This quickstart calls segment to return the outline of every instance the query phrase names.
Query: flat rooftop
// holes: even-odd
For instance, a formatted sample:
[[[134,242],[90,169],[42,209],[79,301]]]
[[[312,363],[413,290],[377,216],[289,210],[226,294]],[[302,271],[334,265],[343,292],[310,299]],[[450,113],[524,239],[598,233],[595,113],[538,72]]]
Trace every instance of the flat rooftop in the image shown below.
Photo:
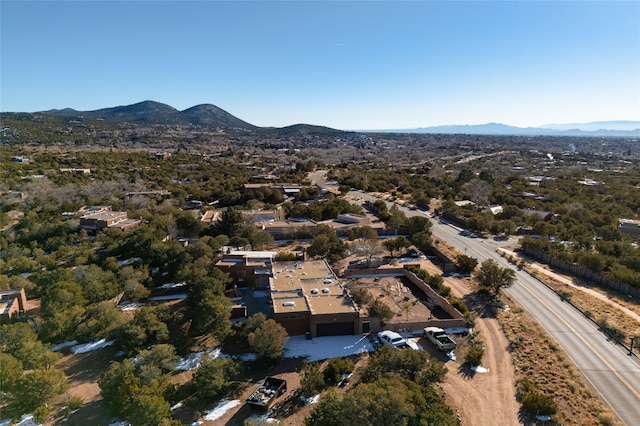
[[[127,214],[126,212],[118,211],[102,211],[100,212],[99,212],[88,214],[81,216],[81,219],[109,220],[107,219],[117,218]]]
[[[271,296],[274,303],[274,312],[278,313],[292,311],[304,311],[309,310],[313,314],[356,312],[356,308],[347,293],[326,262],[322,261],[305,261],[303,262],[277,262],[273,264],[273,278],[270,283]],[[293,302],[293,306],[285,302]]]

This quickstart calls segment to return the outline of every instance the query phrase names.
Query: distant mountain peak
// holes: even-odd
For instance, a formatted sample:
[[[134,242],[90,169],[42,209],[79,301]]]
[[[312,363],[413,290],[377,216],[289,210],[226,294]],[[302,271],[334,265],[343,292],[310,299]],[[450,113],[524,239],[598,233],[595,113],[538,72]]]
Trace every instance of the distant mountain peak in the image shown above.
[[[564,124],[548,125],[554,127],[521,127],[511,126],[500,123],[490,123],[474,125],[446,125],[408,129],[378,130],[374,132],[450,134],[507,135],[515,135],[532,136],[537,135],[560,136],[598,136],[621,137],[635,137],[640,136],[640,122],[634,121],[608,121],[606,122],[600,122],[577,124]]]

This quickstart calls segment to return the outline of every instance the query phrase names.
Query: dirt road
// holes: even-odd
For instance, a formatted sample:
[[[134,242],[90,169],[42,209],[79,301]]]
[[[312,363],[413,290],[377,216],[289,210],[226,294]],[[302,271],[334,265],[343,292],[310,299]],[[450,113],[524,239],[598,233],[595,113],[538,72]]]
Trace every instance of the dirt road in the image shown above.
[[[519,419],[518,413],[521,405],[515,400],[515,383],[514,370],[510,354],[507,349],[508,342],[495,318],[478,316],[475,321],[475,329],[479,331],[484,341],[485,352],[482,366],[490,370],[485,373],[475,373],[461,366],[461,360],[445,362],[449,370],[445,383],[441,386],[447,393],[447,399],[449,404],[457,409],[463,426],[500,425],[514,425],[523,424]],[[448,278],[445,283],[452,288],[452,294],[458,297],[466,296],[470,291],[462,279]]]

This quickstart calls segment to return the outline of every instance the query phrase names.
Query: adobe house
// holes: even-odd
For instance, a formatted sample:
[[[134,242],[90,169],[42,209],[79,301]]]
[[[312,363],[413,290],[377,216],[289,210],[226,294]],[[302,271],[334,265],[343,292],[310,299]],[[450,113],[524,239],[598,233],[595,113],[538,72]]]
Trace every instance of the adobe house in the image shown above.
[[[11,290],[6,290],[0,291],[0,320],[5,320],[20,316],[20,314],[27,312],[28,308],[26,295],[24,289],[13,289]]]
[[[112,211],[110,206],[101,206],[99,207],[94,207],[84,210],[84,215],[80,217],[80,228],[85,229],[90,235],[94,235],[107,228],[118,228],[124,231],[125,230],[136,226],[142,222],[138,219],[129,219],[127,212],[116,211]]]
[[[267,289],[269,285],[269,280],[272,275],[272,263],[277,253],[265,251],[231,251],[223,255],[222,259],[217,262],[216,266],[227,274],[242,287],[245,286],[253,287],[257,289]]]
[[[335,335],[352,335],[361,333],[360,314],[359,309],[353,301],[326,261],[300,261],[298,262],[276,262],[273,266],[273,277],[270,281],[270,296],[273,303],[273,319],[284,327],[290,335],[297,335],[309,333],[311,337],[317,337]]]

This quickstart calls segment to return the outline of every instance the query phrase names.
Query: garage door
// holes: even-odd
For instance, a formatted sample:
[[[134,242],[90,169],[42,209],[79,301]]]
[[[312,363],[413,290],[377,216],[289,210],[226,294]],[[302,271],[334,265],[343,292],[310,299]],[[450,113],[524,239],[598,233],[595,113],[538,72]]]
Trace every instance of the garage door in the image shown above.
[[[341,323],[337,323],[317,324],[316,335],[319,337],[323,336],[342,335],[352,335],[354,332],[354,322],[343,322]]]

